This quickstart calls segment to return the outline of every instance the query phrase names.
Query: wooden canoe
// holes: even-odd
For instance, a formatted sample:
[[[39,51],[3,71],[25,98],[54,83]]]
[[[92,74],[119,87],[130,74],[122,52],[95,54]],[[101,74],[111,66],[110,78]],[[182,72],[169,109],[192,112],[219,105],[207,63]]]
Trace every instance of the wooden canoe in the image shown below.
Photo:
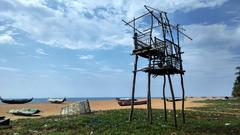
[[[171,102],[173,102],[173,99],[167,98],[166,101]],[[182,101],[182,98],[176,98],[175,101]],[[185,99],[184,98],[184,100],[185,100]]]
[[[0,126],[6,126],[10,125],[10,119],[1,119],[0,122]]]
[[[58,104],[64,103],[62,102],[66,101],[66,98],[50,98],[49,97],[48,102]]]
[[[118,104],[121,106],[130,106],[131,104],[131,100],[129,101],[118,101]],[[147,104],[147,100],[143,100],[139,101],[134,101],[134,105],[140,105]]]
[[[0,120],[6,119],[5,118],[5,116],[0,116]]]
[[[33,99],[34,98],[26,99],[2,99],[0,96],[0,100],[4,103],[9,104],[24,104],[32,101]]]
[[[133,99],[129,98],[116,98],[117,101],[131,101]],[[134,101],[137,101],[137,99],[134,99]]]
[[[21,109],[15,109],[9,110],[8,114],[9,113],[14,115],[23,116],[31,116],[40,112],[40,110],[32,108],[23,108]]]

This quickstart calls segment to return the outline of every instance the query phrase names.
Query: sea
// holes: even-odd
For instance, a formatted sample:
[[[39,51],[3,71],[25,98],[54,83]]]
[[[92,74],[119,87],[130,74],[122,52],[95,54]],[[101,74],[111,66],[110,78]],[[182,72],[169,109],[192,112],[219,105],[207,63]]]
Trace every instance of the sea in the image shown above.
[[[84,97],[76,98],[78,97],[72,98],[71,97],[69,98],[66,97],[66,101],[71,102],[83,101],[85,100],[94,101],[109,100],[114,100],[117,98],[115,97]],[[48,102],[48,98],[35,98],[29,103],[46,103]],[[136,99],[142,99],[145,97],[136,97]],[[120,98],[130,98],[128,97],[117,97]],[[10,99],[11,98],[7,98],[5,99]],[[1,101],[0,104],[3,104]],[[6,98],[2,98],[4,99]],[[17,97],[16,99],[18,99]]]
[[[71,102],[75,102],[87,100],[91,101],[95,101],[108,100],[115,100],[117,98],[131,98],[129,97],[78,97],[80,98],[76,97],[66,97],[66,101]],[[48,98],[35,98],[29,103],[46,103],[48,102]],[[135,97],[135,99],[146,99],[146,97]],[[161,98],[162,100],[162,97],[156,97],[152,97],[152,99],[156,99],[157,98],[157,99]],[[20,99],[18,98],[2,98],[5,99]],[[4,104],[1,102],[0,100],[0,104]],[[180,97],[174,97],[177,98],[182,98]],[[165,97],[168,98],[172,98],[170,97]]]
[[[74,102],[87,100],[92,101],[98,101],[101,100],[99,101],[104,100],[112,100],[116,98],[110,97],[81,97],[79,98],[66,98],[66,101],[70,102]],[[34,98],[31,103],[47,103],[48,102],[48,98]]]
[[[87,100],[91,101],[102,100],[112,100],[116,98],[114,97],[82,97],[78,98],[66,98],[68,102],[74,102]],[[48,102],[48,98],[35,98],[29,103],[46,103]],[[20,98],[2,98],[5,99],[22,99]],[[1,102],[0,102],[1,105],[3,103]]]

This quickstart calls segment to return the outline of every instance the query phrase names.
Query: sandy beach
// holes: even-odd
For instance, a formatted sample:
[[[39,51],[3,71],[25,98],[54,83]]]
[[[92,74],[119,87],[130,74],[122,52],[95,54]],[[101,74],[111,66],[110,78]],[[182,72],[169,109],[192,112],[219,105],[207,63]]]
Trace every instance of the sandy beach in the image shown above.
[[[66,102],[62,104],[42,103],[37,103],[19,104],[15,105],[11,104],[0,104],[0,116],[7,116],[5,117],[12,119],[10,120],[14,120],[22,118],[36,118],[45,117],[49,116],[60,115],[60,111],[62,107],[68,106],[71,102]],[[124,106],[126,107],[119,106],[116,100],[103,100],[101,101],[90,101],[90,106],[92,111],[108,110],[119,109],[127,109],[131,107],[129,106]],[[33,117],[15,116],[11,114],[7,113],[10,109],[18,109],[20,108],[35,108],[41,110],[41,112],[37,114],[39,115]],[[190,98],[185,101],[185,107],[186,111],[189,107],[197,107],[207,105],[203,103],[196,103],[192,101],[203,100],[205,99],[197,98]],[[152,99],[152,108],[155,109],[162,109],[164,108],[163,104],[163,100],[159,99]],[[172,109],[172,102],[167,102],[167,109]],[[181,109],[181,102],[175,102],[177,103],[176,105],[177,109]],[[146,108],[146,105],[136,105],[135,108]]]

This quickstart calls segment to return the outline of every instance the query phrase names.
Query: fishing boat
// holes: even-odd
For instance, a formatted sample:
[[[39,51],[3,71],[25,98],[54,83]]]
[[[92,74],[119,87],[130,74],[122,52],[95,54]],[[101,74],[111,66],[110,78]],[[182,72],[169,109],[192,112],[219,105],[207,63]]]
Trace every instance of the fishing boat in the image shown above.
[[[121,106],[130,106],[132,102],[132,100],[121,100],[123,101],[118,101],[118,104]],[[139,101],[135,100],[134,103],[134,105],[140,105],[147,104],[147,100],[143,100]]]
[[[32,108],[23,108],[21,109],[15,109],[9,110],[8,114],[9,113],[14,115],[23,116],[31,116],[40,112],[40,110]]]
[[[64,102],[65,100],[66,102],[66,98],[48,98],[48,102],[53,103],[59,104]]]
[[[1,102],[8,104],[24,104],[32,101],[33,99],[34,98],[26,99],[4,99],[0,97]]]
[[[117,101],[131,101],[133,99],[129,98],[116,98]],[[134,99],[134,101],[137,101],[137,99]]]
[[[166,101],[171,102],[173,102],[173,99],[171,98],[167,98]],[[175,98],[175,101],[182,101],[182,98]],[[185,99],[184,98],[184,100],[185,100]]]
[[[6,119],[5,118],[5,116],[0,116],[0,120]]]
[[[10,125],[10,119],[0,119],[0,126],[6,126]]]

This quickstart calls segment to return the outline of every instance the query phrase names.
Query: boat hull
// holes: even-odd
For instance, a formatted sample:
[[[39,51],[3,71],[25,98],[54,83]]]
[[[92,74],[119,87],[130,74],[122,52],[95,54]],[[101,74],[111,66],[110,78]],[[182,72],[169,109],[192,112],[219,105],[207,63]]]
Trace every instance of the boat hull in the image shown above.
[[[56,104],[60,104],[66,101],[66,98],[62,98],[64,99],[48,99],[48,102]]]
[[[31,102],[33,99],[34,98],[28,99],[1,99],[3,98],[0,99],[3,103],[10,104],[23,104]]]
[[[4,119],[0,120],[0,126],[6,126],[10,125],[10,119]]]
[[[130,106],[131,105],[131,101],[118,101],[118,104],[121,106]],[[140,105],[147,104],[147,100],[144,100],[140,101],[134,101],[134,105]]]

